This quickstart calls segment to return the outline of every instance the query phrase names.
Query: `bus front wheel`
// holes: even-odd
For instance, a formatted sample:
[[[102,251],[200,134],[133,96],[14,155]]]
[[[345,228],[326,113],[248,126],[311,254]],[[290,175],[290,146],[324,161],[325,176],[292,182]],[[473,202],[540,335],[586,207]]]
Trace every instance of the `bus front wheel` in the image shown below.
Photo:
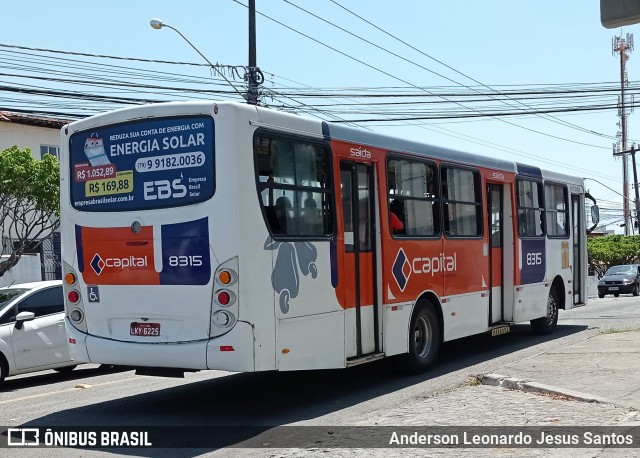
[[[547,311],[546,316],[536,319],[530,321],[531,327],[534,333],[540,335],[547,335],[551,334],[557,325],[558,317],[558,298],[556,290],[552,288],[549,293],[547,305]]]
[[[409,331],[409,346],[408,353],[404,355],[402,360],[404,368],[410,372],[415,374],[424,372],[430,369],[434,364],[437,358],[442,338],[440,325],[437,313],[431,302],[425,299],[421,299],[417,303],[412,316]]]

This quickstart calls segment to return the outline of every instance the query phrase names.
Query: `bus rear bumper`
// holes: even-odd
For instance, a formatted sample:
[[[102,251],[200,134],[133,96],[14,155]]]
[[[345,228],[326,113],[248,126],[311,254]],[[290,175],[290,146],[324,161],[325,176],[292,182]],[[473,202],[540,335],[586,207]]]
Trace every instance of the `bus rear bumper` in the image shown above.
[[[194,342],[172,343],[152,343],[126,342],[107,339],[85,334],[68,325],[67,329],[72,357],[79,362],[137,367],[156,367],[198,370],[214,369],[241,372],[254,371],[254,343],[253,330],[250,324],[239,321],[229,333],[213,339]]]

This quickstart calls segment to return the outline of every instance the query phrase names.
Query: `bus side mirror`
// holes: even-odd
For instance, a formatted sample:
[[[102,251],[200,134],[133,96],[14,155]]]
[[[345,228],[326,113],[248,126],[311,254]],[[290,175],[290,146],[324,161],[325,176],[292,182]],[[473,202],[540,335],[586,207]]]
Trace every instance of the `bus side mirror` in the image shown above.
[[[601,22],[604,27],[609,29],[616,28],[626,25],[635,24],[640,22],[640,3],[633,0],[600,0],[600,10]]]
[[[597,226],[599,222],[599,208],[596,203],[595,199],[588,193],[586,191],[585,196],[585,198],[591,200],[593,203],[590,210],[591,214],[591,221],[593,225],[585,231],[588,233],[592,232]]]
[[[591,217],[592,223],[596,223],[595,224],[599,223],[599,207],[596,205],[595,205],[591,207]]]

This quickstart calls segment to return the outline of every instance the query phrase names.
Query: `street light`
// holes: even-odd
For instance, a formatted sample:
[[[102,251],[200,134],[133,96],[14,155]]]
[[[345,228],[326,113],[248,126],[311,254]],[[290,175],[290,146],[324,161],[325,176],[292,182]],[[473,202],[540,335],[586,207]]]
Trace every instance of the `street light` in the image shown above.
[[[230,80],[226,78],[222,72],[217,68],[217,66],[210,62],[205,55],[196,48],[178,29],[170,25],[165,23],[158,19],[151,19],[150,24],[151,27],[156,30],[160,30],[161,28],[166,27],[172,29],[184,39],[211,67],[214,70],[238,93],[242,98],[246,100],[245,96],[232,84]]]

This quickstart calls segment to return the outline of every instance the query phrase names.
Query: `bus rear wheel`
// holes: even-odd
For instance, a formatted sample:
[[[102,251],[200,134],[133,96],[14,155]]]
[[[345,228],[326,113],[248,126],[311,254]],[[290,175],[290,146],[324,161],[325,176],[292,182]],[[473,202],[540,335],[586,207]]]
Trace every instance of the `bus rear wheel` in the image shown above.
[[[549,293],[547,305],[547,311],[546,316],[536,319],[530,321],[532,330],[535,334],[542,335],[547,335],[551,334],[557,325],[558,317],[558,298],[556,290],[552,288]]]
[[[437,313],[431,302],[425,299],[421,299],[417,303],[412,316],[409,331],[409,349],[407,354],[403,355],[402,362],[404,369],[411,373],[421,373],[430,369],[434,364],[437,358],[442,338],[440,325]]]

